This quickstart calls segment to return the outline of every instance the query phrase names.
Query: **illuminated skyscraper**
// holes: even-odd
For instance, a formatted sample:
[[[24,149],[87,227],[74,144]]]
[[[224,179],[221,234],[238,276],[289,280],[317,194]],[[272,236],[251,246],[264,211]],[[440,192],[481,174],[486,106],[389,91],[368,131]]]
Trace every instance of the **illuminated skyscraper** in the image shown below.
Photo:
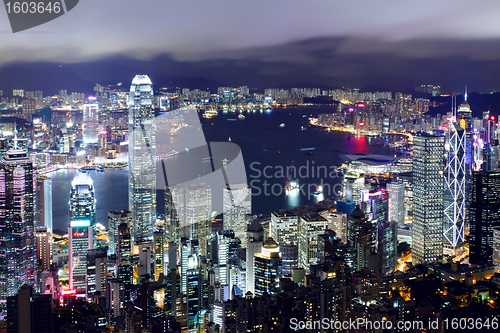
[[[211,188],[205,184],[199,184],[185,187],[179,186],[165,189],[165,211],[167,228],[170,228],[170,238],[178,243],[182,237],[199,240],[199,247],[200,251],[199,255],[206,256],[207,252],[207,236],[211,234],[212,194]]]
[[[271,237],[280,245],[289,245],[293,244],[297,245],[298,233],[298,221],[299,217],[293,213],[285,210],[280,210],[271,213]]]
[[[98,104],[83,104],[83,138],[84,144],[92,144],[98,142],[98,120],[99,108]]]
[[[96,222],[96,202],[93,182],[90,176],[86,173],[82,174],[81,173],[76,176],[72,182],[72,187],[70,192],[69,211],[69,221],[70,223],[75,220],[88,220],[91,227],[94,227]],[[95,239],[95,235],[91,235],[92,239],[92,244],[96,244]]]
[[[133,80],[130,88],[129,103],[129,209],[132,213],[132,219],[134,222],[133,236],[135,241],[152,240],[156,218],[156,152],[155,127],[154,120],[155,116],[152,83],[150,79],[147,75],[136,75]]]
[[[471,198],[471,202],[468,213],[470,224],[470,263],[475,264],[481,264],[492,263],[494,243],[494,238],[493,229],[500,226],[500,173],[496,172],[486,172],[482,171],[473,173],[473,177]]]
[[[95,224],[95,217],[96,205],[93,182],[88,174],[79,174],[72,182],[69,205],[69,226],[68,230],[69,238],[69,277],[70,289],[75,290],[77,297],[87,297],[87,251],[92,248],[94,243],[93,236],[93,227]]]
[[[254,255],[260,252],[262,245],[264,241],[264,230],[261,224],[255,219],[251,223],[247,228],[247,239],[246,254],[247,258],[246,265],[246,292],[251,292],[252,294],[255,292],[254,263]]]
[[[464,233],[466,206],[466,181],[467,169],[465,156],[466,134],[464,121],[461,120],[463,127],[452,118],[448,123],[448,128],[445,146],[445,160],[444,179],[445,183],[444,196],[444,236],[447,242],[455,249],[459,244],[464,242]]]
[[[402,182],[393,182],[387,184],[386,187],[389,192],[389,202],[388,221],[395,221],[401,228],[404,224],[405,212],[405,184]]]
[[[7,151],[5,156],[0,162],[0,219],[0,274],[0,306],[4,309],[7,297],[15,295],[24,284],[35,286],[36,280],[35,271],[36,249],[34,223],[35,207],[34,196],[35,184],[32,161],[28,157],[26,151],[18,148],[16,139],[14,147]]]
[[[422,134],[414,137],[413,156],[413,218],[412,241],[413,263],[418,263],[439,260],[443,254],[443,197],[444,179],[443,175],[444,165],[444,137]]]
[[[44,226],[38,226],[36,229],[36,238],[37,254],[37,258],[41,264],[42,270],[49,270],[52,263],[53,256],[52,249],[52,235],[48,227]]]
[[[245,215],[250,214],[251,212],[251,189],[245,184],[237,184],[228,186],[231,188],[223,188],[223,210],[224,208],[223,220],[224,230],[233,230],[235,233],[235,237],[241,240],[243,245],[245,245]]]
[[[119,242],[119,227],[122,223],[126,223],[129,228],[133,227],[132,226],[132,213],[127,210],[120,210],[116,211],[112,211],[108,212],[108,237],[109,241],[108,252],[110,255],[117,254],[117,250]]]
[[[299,264],[299,267],[303,268],[307,272],[309,272],[309,265],[319,264],[318,249],[318,236],[325,233],[328,225],[328,221],[318,214],[307,215],[301,216],[298,227]]]
[[[261,296],[266,292],[272,295],[276,295],[279,291],[279,280],[281,276],[282,265],[280,256],[279,255],[279,246],[272,238],[268,238],[264,243],[261,250],[261,253],[256,253],[254,256],[255,291],[255,296]]]
[[[52,217],[52,181],[50,178],[40,175],[37,177],[36,190],[36,216],[37,226],[46,226],[51,234],[53,232]]]
[[[76,296],[83,298],[87,296],[87,253],[92,247],[92,227],[89,219],[75,219],[70,221],[70,225],[68,229],[69,246],[69,284],[70,290],[74,290],[76,292]]]

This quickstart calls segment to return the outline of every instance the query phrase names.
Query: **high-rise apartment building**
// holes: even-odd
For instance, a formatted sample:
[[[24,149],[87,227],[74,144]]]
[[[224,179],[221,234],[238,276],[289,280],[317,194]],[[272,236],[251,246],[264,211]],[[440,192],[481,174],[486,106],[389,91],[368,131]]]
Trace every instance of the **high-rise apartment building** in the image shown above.
[[[147,75],[136,75],[133,80],[130,88],[129,101],[129,209],[132,213],[132,218],[134,222],[133,229],[133,236],[135,241],[152,240],[156,219],[156,144],[155,133],[156,127],[154,121],[155,115],[152,83],[150,79]]]
[[[444,179],[443,175],[444,165],[444,137],[424,134],[414,136],[413,157],[413,218],[412,241],[413,263],[418,263],[439,260],[443,254],[443,197]]]
[[[7,151],[5,156],[0,162],[0,208],[0,253],[4,254],[0,258],[0,306],[4,309],[7,297],[15,295],[24,284],[34,286],[36,282],[35,266],[36,256],[36,246],[34,225],[35,213],[35,204],[34,200],[35,184],[32,161],[28,157],[26,151],[18,148],[16,139],[13,148]]]

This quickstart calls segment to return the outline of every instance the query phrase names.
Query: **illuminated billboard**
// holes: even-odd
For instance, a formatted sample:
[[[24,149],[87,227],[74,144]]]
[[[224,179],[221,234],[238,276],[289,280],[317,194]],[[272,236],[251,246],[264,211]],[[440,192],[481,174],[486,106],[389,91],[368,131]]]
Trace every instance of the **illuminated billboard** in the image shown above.
[[[91,223],[91,221],[89,220],[74,220],[70,222],[70,227],[74,228],[75,227],[89,227]]]

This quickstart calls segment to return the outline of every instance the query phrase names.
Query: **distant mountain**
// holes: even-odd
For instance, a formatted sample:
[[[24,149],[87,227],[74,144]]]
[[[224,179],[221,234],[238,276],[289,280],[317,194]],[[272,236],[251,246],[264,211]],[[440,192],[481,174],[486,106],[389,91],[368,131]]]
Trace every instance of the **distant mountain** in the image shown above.
[[[163,78],[156,81],[154,83],[156,87],[179,88],[184,88],[206,90],[208,89],[212,92],[216,92],[218,87],[223,87],[228,85],[223,83],[203,77],[199,77],[181,78]]]
[[[342,89],[339,87],[334,87],[323,84],[304,82],[297,82],[299,83],[288,84],[284,84],[273,87],[272,88],[282,89],[301,88],[319,88],[322,90],[329,90]]]
[[[226,86],[228,85],[220,82],[203,77],[178,78],[158,77],[151,75],[150,77],[152,81],[155,90],[162,88],[167,88],[168,91],[174,91],[180,88],[198,89],[206,91],[208,89],[212,93],[216,92],[218,87]],[[130,79],[124,80],[109,80],[100,82],[98,83],[105,86],[110,85],[115,85],[120,82],[122,82],[126,88],[130,83],[133,77],[133,75]]]
[[[89,93],[93,92],[93,84],[84,80],[78,75],[65,66],[50,65],[52,66],[40,68],[31,68],[20,66],[9,66],[0,68],[0,90],[4,90],[4,95],[10,96],[13,89],[23,89],[26,91],[34,91],[41,90],[46,95],[58,94],[61,89],[67,90],[68,93],[77,92]]]

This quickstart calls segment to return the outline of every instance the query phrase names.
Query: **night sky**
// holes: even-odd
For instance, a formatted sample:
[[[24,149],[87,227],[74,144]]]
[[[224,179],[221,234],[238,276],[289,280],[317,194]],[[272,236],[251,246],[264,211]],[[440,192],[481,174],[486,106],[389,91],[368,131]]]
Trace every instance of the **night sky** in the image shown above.
[[[173,77],[202,76],[231,85],[246,84],[252,86],[269,87],[287,83],[305,82],[326,84],[330,86],[408,88],[418,84],[440,84],[445,92],[462,91],[465,84],[470,91],[487,92],[500,90],[500,1],[375,1],[235,0],[227,1],[205,0],[190,1],[144,0],[82,0],[72,11],[53,21],[26,31],[12,34],[5,10],[0,8],[0,66],[43,62],[67,65],[91,83],[126,78],[129,72],[145,73],[156,72]]]

